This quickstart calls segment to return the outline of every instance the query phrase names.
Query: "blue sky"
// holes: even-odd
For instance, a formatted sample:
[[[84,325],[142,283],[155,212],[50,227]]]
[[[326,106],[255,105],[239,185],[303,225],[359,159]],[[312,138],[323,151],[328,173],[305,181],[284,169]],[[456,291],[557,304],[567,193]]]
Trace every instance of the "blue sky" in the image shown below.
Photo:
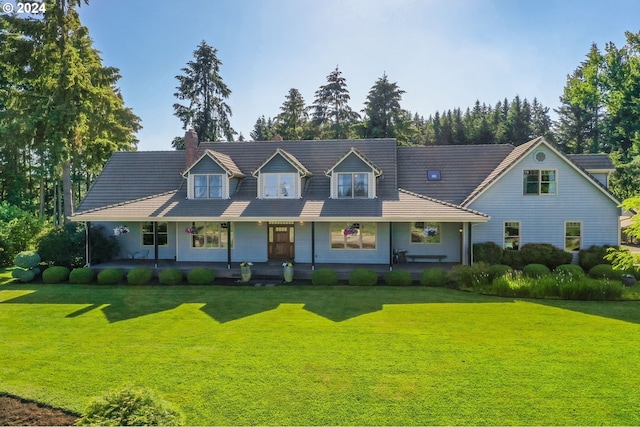
[[[231,125],[247,138],[258,116],[276,116],[290,87],[299,89],[308,105],[312,103],[315,91],[326,82],[326,76],[338,65],[347,81],[353,109],[361,110],[369,89],[384,72],[406,92],[401,103],[404,108],[427,117],[436,111],[473,106],[476,99],[491,105],[506,97],[537,98],[547,107],[556,108],[567,77],[585,57],[593,42],[603,49],[607,42],[624,45],[624,31],[639,32],[640,2],[635,0],[283,0],[92,0],[80,8],[82,23],[88,27],[96,48],[101,51],[104,65],[119,67],[122,77],[119,83],[126,103],[142,120],[143,129],[138,134],[140,150],[168,150],[173,137],[184,134],[181,123],[173,115],[175,77],[192,57],[194,49],[203,40],[217,49],[222,65],[221,76],[232,92],[228,102],[232,109]]]

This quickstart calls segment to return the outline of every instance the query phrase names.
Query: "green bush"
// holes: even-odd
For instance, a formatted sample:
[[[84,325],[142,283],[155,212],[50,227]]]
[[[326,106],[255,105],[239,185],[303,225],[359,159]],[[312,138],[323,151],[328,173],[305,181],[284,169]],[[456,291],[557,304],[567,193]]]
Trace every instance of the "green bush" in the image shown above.
[[[98,273],[97,278],[98,284],[103,285],[117,285],[122,281],[124,277],[124,273],[122,269],[118,268],[108,268]]]
[[[523,259],[521,252],[517,250],[504,250],[502,258],[502,263],[506,265],[510,266],[515,269],[522,269],[526,264]]]
[[[20,282],[27,283],[31,281],[35,278],[36,274],[34,270],[30,269],[31,270],[27,270],[17,267],[12,270],[12,277],[20,281]]]
[[[623,272],[619,270],[614,270],[612,265],[608,264],[600,264],[593,267],[589,270],[589,276],[596,279],[602,279],[621,280]]]
[[[95,425],[116,426],[154,426],[183,425],[183,415],[158,398],[150,390],[135,390],[130,387],[125,387],[120,390],[108,393],[103,397],[93,400],[84,411],[82,417],[77,421],[77,425],[91,426]]]
[[[502,259],[503,253],[504,251],[501,246],[493,242],[485,242],[483,243],[477,243],[473,244],[473,252],[474,262],[484,262],[490,264],[500,264]]]
[[[620,282],[612,282],[605,280],[599,280],[582,277],[580,279],[563,283],[559,288],[560,297],[564,299],[579,300],[614,300],[621,298],[623,288]]]
[[[189,284],[194,285],[209,285],[214,283],[215,277],[215,272],[209,269],[200,267],[201,268],[196,268],[188,272],[187,276],[187,280]]]
[[[580,277],[585,276],[585,272],[579,265],[573,264],[564,264],[557,266],[554,270],[555,273],[567,274],[574,277]]]
[[[451,278],[456,285],[456,288],[481,289],[489,284],[490,269],[490,265],[484,262],[480,262],[472,265],[457,265],[452,268],[450,275]]]
[[[61,283],[68,280],[70,273],[69,268],[62,266],[53,266],[44,270],[42,275],[43,283],[48,284],[56,284]]]
[[[153,277],[153,270],[149,268],[143,267],[138,267],[130,270],[127,275],[127,281],[129,285],[145,285],[149,284]]]
[[[95,273],[93,269],[88,267],[83,267],[79,268],[76,268],[72,270],[69,276],[69,282],[73,284],[87,284],[92,282],[95,277]]]
[[[410,272],[405,270],[393,270],[388,272],[385,277],[385,281],[386,285],[393,286],[408,286],[412,284],[413,280]]]
[[[43,262],[52,265],[60,265],[70,267],[80,267],[86,265],[85,256],[86,258],[85,249],[86,236],[85,225],[78,223],[70,223],[61,228],[54,229],[50,231],[41,238],[38,245],[38,250]],[[119,252],[119,248],[118,241],[112,235],[107,237],[103,227],[100,226],[91,228],[91,262],[97,264],[109,261]]]
[[[376,272],[372,270],[364,268],[359,268],[352,271],[348,277],[348,281],[349,285],[356,286],[373,286],[377,284],[378,280],[378,276]]]
[[[337,285],[339,281],[337,272],[335,270],[328,268],[321,268],[313,271],[311,280],[313,285],[326,286],[330,286]]]
[[[159,283],[163,285],[178,285],[182,284],[184,276],[182,270],[178,269],[167,269],[160,272],[159,277]]]
[[[514,270],[510,267],[510,266],[502,264],[498,264],[494,265],[491,265],[489,269],[489,281],[492,282],[498,277],[502,276]]]
[[[520,250],[522,261],[524,265],[531,264],[542,264],[546,266],[550,269],[553,269],[559,265],[571,263],[572,259],[572,254],[556,247],[550,244],[542,243],[530,243],[522,246]]]
[[[0,267],[10,267],[15,257],[19,252],[34,248],[38,237],[44,228],[46,223],[30,213],[6,202],[0,203]]]
[[[528,277],[537,278],[545,276],[552,274],[550,270],[546,265],[533,263],[526,265],[523,269],[523,274]]]
[[[447,271],[442,268],[438,267],[425,269],[421,274],[420,279],[420,284],[424,286],[439,287],[446,287],[449,281],[449,277]]]
[[[604,258],[607,253],[607,249],[612,246],[594,246],[579,251],[578,260],[578,264],[582,267],[584,271],[590,271],[594,266],[602,264],[610,264],[610,262]]]
[[[14,258],[14,263],[15,265],[24,269],[31,269],[37,267],[41,260],[41,259],[38,253],[34,251],[22,251],[17,254]]]

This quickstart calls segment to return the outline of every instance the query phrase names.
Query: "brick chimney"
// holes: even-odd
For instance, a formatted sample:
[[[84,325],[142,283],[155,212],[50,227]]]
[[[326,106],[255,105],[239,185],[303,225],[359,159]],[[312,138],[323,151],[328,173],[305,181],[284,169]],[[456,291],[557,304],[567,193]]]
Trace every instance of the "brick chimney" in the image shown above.
[[[186,132],[184,137],[185,153],[185,170],[192,166],[197,159],[198,147],[198,136],[195,130],[191,129]]]

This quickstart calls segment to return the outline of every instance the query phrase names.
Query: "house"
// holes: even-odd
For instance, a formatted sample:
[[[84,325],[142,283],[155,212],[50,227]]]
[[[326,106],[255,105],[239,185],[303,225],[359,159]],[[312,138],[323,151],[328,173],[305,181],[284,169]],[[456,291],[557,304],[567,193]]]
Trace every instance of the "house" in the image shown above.
[[[398,147],[394,139],[210,143],[198,143],[195,131],[185,134],[185,151],[114,152],[71,220],[103,225],[108,229],[124,226],[129,232],[118,236],[122,258],[139,256],[180,261],[205,261],[231,264],[243,261],[293,260],[304,264],[345,263],[393,264],[398,258],[413,261],[440,261],[471,264],[473,243],[491,241],[516,251],[524,243],[550,243],[571,252],[594,245],[619,245],[619,201],[607,190],[608,176],[615,169],[606,155],[568,156],[540,137],[521,145],[429,146]]]

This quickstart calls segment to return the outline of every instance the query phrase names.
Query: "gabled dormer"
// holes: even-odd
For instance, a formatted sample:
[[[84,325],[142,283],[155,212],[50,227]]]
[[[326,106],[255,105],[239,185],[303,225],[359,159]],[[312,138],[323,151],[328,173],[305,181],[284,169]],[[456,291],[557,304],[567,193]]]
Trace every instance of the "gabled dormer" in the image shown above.
[[[188,183],[187,188],[187,194],[189,199],[203,200],[208,199],[228,199],[238,185],[240,179],[244,178],[244,175],[235,163],[228,155],[211,150],[205,150],[204,154],[191,165],[183,174]]]
[[[256,177],[258,181],[257,190],[257,198],[262,199],[293,199],[302,197],[302,191],[306,182],[313,174],[294,156],[282,149],[278,148],[268,159],[264,161],[252,175]]]
[[[331,181],[331,198],[338,199],[369,198],[376,198],[376,178],[382,175],[382,171],[372,162],[356,149],[352,147],[344,156],[340,158],[333,167],[326,172]]]

